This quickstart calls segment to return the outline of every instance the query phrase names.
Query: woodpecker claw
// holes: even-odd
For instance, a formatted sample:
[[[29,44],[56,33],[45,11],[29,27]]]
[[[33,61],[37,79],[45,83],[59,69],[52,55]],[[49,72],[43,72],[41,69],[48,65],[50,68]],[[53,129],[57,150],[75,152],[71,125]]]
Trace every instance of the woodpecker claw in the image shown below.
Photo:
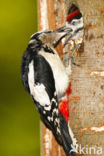
[[[77,66],[81,66],[79,64],[75,63],[75,59],[74,56],[70,56],[71,61],[73,65]]]

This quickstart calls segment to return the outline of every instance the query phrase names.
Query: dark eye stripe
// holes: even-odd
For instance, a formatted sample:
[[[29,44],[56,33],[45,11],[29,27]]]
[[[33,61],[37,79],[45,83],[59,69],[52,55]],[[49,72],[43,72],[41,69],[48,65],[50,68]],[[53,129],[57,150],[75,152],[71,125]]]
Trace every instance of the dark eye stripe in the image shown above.
[[[79,31],[84,29],[84,27],[81,27],[75,31],[75,33],[79,32]]]

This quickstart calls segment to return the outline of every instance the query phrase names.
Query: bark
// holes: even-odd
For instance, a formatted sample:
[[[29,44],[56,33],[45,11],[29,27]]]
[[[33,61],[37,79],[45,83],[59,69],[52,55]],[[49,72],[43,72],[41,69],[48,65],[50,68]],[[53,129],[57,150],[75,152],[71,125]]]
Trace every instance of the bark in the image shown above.
[[[79,51],[78,55],[76,58],[76,62],[81,65],[79,67],[72,65],[72,72],[71,79],[72,93],[69,98],[70,118],[70,125],[73,131],[78,142],[79,148],[79,155],[88,155],[92,156],[93,155],[98,156],[96,155],[100,154],[104,155],[104,0],[78,0],[74,1],[79,7],[83,15],[84,19],[85,32],[84,37],[84,41],[83,45]],[[39,4],[39,29],[43,30],[48,28],[51,29],[55,29],[59,27],[64,24],[67,11],[73,1],[71,0],[38,0]],[[42,131],[41,141],[42,143],[42,156],[65,156],[63,149],[57,144],[51,132],[46,128],[42,125],[41,131]],[[61,43],[57,49],[61,57],[63,50]],[[46,8],[46,13],[45,11],[43,8]],[[80,150],[84,147],[83,151]]]

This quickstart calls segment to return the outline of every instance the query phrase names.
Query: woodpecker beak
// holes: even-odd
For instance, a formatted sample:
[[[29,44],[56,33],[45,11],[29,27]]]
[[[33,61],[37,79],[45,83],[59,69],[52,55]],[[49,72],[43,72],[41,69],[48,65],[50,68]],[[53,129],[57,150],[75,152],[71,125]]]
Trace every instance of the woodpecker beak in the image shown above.
[[[52,44],[54,45],[52,46],[56,47],[63,38],[72,32],[72,29],[68,28],[70,27],[64,26],[52,32],[57,34],[58,33],[57,37],[58,36],[59,36],[58,40]]]
[[[66,26],[64,26],[60,28],[55,31],[55,32],[64,33],[66,34],[64,35],[70,34],[68,33],[72,32],[72,29]]]

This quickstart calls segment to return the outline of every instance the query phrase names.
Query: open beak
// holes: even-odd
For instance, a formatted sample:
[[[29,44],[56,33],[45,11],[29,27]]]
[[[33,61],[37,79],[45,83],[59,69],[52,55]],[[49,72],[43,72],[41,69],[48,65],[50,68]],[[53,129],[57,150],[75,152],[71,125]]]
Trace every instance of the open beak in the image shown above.
[[[72,29],[68,28],[70,27],[64,26],[60,28],[55,30],[54,33],[59,33],[60,34],[60,38],[54,43],[53,44],[54,47],[56,47],[63,38],[72,32]]]
[[[64,33],[67,35],[68,34],[73,31],[72,30],[72,29],[66,26],[62,26],[64,27],[61,27],[55,30],[55,32]]]

